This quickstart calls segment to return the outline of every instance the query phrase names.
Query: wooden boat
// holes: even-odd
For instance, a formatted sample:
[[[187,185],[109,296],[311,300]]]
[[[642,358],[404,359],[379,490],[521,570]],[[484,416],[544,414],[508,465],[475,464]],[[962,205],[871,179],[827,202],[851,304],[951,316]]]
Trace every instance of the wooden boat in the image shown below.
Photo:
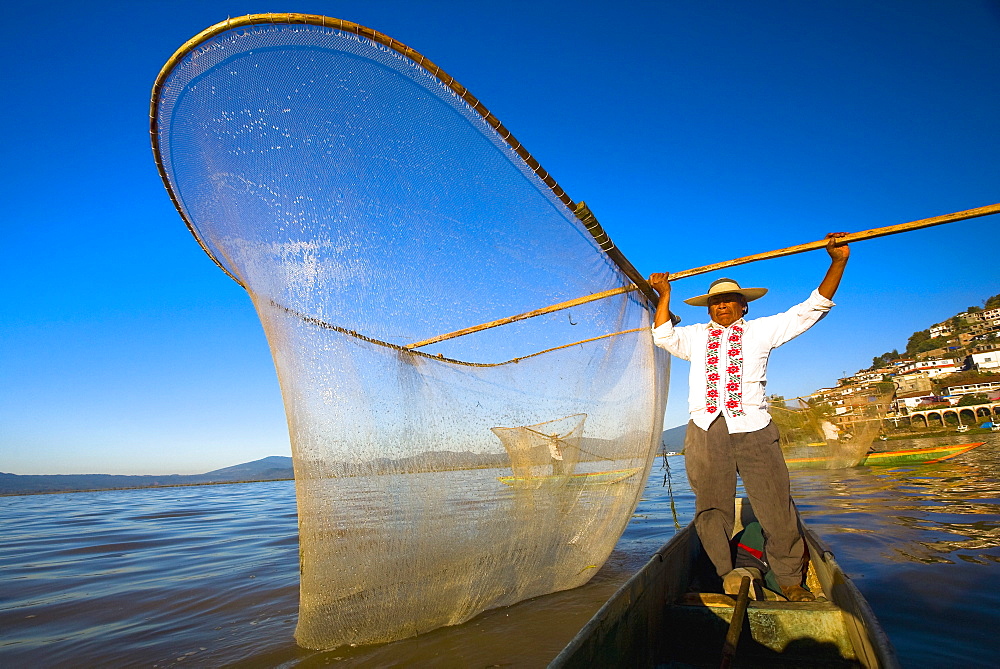
[[[693,527],[689,525],[658,551],[644,567],[625,583],[548,666],[558,669],[577,667],[719,667],[725,640],[737,602],[727,596],[689,593],[701,544]],[[804,530],[811,557],[807,585],[817,596],[817,602],[750,601],[744,619],[738,618],[736,629],[743,628],[731,666],[779,667],[783,666],[892,668],[899,666],[894,650],[863,596],[839,567],[832,554],[812,531]]]
[[[976,442],[966,444],[950,445],[919,449],[910,449],[870,453],[861,458],[859,462],[850,466],[892,466],[936,463],[955,457],[980,446],[986,442]],[[786,464],[790,469],[809,468],[822,468],[829,467],[829,458],[824,456],[805,458],[792,458],[786,459]]]
[[[552,485],[582,485],[599,484],[606,485],[620,482],[630,478],[639,472],[640,468],[629,468],[616,470],[586,473],[578,473],[570,475],[551,475],[536,477],[502,476],[497,478],[500,482],[511,487],[524,488],[537,488]]]

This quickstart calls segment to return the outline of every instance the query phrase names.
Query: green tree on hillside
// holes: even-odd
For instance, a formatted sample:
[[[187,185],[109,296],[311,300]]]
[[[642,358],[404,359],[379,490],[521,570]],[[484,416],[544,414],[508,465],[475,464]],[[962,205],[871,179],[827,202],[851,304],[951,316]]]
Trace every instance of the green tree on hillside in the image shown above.
[[[882,354],[873,358],[871,367],[868,369],[873,370],[887,366],[891,361],[899,359],[901,357],[897,350],[893,348],[893,350]]]
[[[908,356],[915,352],[918,347],[931,338],[930,335],[929,330],[915,331],[909,338],[905,352]]]
[[[988,403],[990,400],[986,394],[978,393],[963,396],[958,403],[957,406],[969,406]]]
[[[913,333],[908,341],[906,351],[906,356],[911,356],[923,352],[947,346],[948,342],[947,338],[941,337],[932,338],[929,333],[929,330],[923,330]]]

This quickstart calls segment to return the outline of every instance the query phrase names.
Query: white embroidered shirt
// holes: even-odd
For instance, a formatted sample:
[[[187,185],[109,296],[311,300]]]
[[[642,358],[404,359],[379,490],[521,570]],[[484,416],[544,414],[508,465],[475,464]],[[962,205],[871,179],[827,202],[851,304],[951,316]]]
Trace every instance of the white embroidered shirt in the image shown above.
[[[766,427],[770,420],[765,393],[767,363],[771,351],[804,332],[826,315],[834,303],[814,290],[807,300],[780,314],[746,321],[742,319],[725,328],[713,322],[675,328],[670,321],[652,329],[654,343],[679,358],[690,361],[689,387],[689,409],[691,418],[699,428],[707,429],[719,415],[725,415],[729,433],[752,432]]]

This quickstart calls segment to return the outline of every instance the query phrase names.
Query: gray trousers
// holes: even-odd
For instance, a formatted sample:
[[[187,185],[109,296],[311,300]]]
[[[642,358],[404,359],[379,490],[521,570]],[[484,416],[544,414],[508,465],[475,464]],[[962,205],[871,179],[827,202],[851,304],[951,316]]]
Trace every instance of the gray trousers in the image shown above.
[[[755,432],[730,434],[724,416],[718,416],[706,431],[689,421],[685,443],[685,461],[688,478],[696,497],[695,527],[701,542],[720,577],[734,569],[729,543],[734,524],[734,502],[737,472],[742,479],[747,496],[764,532],[768,561],[781,586],[801,583],[804,554],[804,542],[800,533],[797,512],[791,497],[788,471],[779,445],[779,432],[773,422]]]

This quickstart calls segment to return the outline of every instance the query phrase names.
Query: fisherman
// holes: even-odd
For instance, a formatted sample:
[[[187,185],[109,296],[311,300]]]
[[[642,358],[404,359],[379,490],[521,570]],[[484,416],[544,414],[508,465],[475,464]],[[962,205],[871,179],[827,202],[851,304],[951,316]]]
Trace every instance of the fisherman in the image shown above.
[[[735,280],[724,278],[713,281],[707,293],[684,301],[692,306],[707,306],[710,323],[676,328],[671,321],[669,273],[653,273],[648,282],[660,295],[653,331],[654,343],[679,358],[690,361],[689,388],[689,416],[684,449],[687,474],[696,498],[695,526],[701,542],[729,594],[736,594],[744,571],[735,570],[729,541],[734,523],[734,501],[737,473],[741,476],[746,493],[765,534],[768,561],[785,597],[791,601],[811,601],[816,598],[802,586],[805,549],[790,491],[789,476],[779,444],[779,431],[770,418],[765,392],[767,361],[772,350],[806,331],[828,313],[850,255],[847,243],[837,241],[847,233],[839,232],[826,235],[831,264],[818,288],[803,302],[780,314],[745,321],[749,302],[764,296],[767,288],[742,288]]]

